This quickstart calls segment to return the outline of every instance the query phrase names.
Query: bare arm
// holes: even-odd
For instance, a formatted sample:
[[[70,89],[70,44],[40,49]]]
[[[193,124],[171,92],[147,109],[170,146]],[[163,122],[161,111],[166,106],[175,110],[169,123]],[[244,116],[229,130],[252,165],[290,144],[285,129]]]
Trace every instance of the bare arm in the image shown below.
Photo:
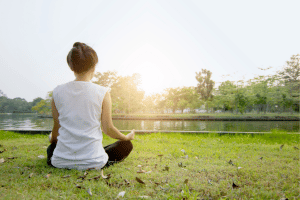
[[[125,141],[132,140],[134,137],[134,130],[126,136],[119,131],[113,124],[112,120],[111,109],[112,106],[110,93],[108,92],[107,92],[104,97],[102,106],[101,123],[103,128],[103,132],[107,135],[112,138],[121,140]]]
[[[51,135],[52,133],[52,136],[50,142],[51,143],[57,143],[57,138],[59,134],[58,131],[59,127],[60,129],[59,119],[58,121],[59,114],[56,108],[55,103],[53,97],[52,100],[51,104],[52,108],[52,112],[54,123],[52,131]]]

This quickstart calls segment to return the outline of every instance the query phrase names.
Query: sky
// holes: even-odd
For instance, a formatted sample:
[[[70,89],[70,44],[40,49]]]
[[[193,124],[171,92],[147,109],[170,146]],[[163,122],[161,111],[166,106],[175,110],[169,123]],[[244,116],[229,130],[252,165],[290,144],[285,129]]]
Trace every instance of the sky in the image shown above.
[[[300,14],[300,0],[253,0],[249,1],[231,0],[216,0],[210,1],[194,0],[111,0],[107,1],[91,0],[80,1],[75,0],[63,1],[13,0],[11,1],[0,1],[0,90],[10,98],[22,97],[29,102],[38,97],[46,98],[47,92],[51,91],[58,85],[75,80],[74,74],[69,68],[65,58],[75,42],[84,42],[93,48],[98,54],[99,62],[96,68],[96,72],[117,71],[118,75],[125,76],[137,73],[141,74],[142,83],[140,87],[148,94],[160,92],[169,87],[196,86],[195,73],[208,68],[212,73],[212,78],[217,84],[227,80],[235,81],[240,80],[247,80],[259,75],[273,74],[282,68],[292,55],[300,53],[300,28],[299,24]],[[261,70],[269,67],[273,67],[268,70]]]

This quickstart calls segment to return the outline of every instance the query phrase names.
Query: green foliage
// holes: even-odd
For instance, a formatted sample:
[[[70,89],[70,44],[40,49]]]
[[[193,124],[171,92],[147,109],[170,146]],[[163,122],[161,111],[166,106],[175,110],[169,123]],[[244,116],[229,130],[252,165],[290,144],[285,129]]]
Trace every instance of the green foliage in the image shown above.
[[[215,82],[211,79],[212,74],[209,70],[203,69],[199,72],[196,72],[196,78],[198,82],[197,87],[186,87],[168,88],[161,94],[154,94],[143,98],[143,94],[137,95],[129,91],[137,91],[137,84],[127,84],[135,81],[136,78],[130,77],[119,77],[116,72],[97,73],[96,78],[98,79],[95,83],[105,86],[109,86],[112,88],[113,110],[125,113],[143,112],[150,113],[164,113],[165,109],[170,110],[174,113],[180,110],[182,113],[184,109],[188,109],[193,112],[204,104],[207,110],[218,110],[234,112],[243,114],[254,111],[258,113],[276,112],[280,113],[288,111],[292,112],[299,111],[299,55],[293,55],[283,70],[274,75],[262,76],[258,76],[246,82],[242,80],[234,82],[232,81],[225,81],[220,84],[218,88],[214,89]],[[136,99],[133,108],[130,103]]]
[[[99,72],[95,74],[95,79],[94,83],[111,88],[112,106],[113,113],[164,113],[166,109],[170,110],[174,113],[188,109],[193,113],[197,109],[204,105],[207,110],[220,110],[244,114],[248,112],[266,113],[275,112],[279,113],[288,112],[299,112],[300,104],[300,66],[300,54],[292,56],[283,68],[277,74],[265,76],[258,76],[246,82],[242,80],[234,82],[228,80],[221,83],[218,88],[214,88],[215,83],[211,78],[212,74],[209,70],[203,69],[199,72],[196,72],[197,87],[186,87],[168,88],[161,94],[153,94],[149,96],[145,96],[143,91],[139,88],[141,82],[139,74],[134,74],[130,76],[120,76],[114,71],[109,71],[102,73]],[[28,103],[25,99],[20,98],[10,99],[0,90],[0,113],[38,112],[40,114],[51,115],[51,109],[50,100],[51,92],[45,100],[41,98],[37,98]]]
[[[36,105],[38,102],[42,100],[43,99],[39,97],[34,99],[32,102],[28,102],[24,99],[19,97],[13,99],[9,99],[0,89],[0,113],[31,113],[32,111],[32,107]]]
[[[106,72],[102,72],[104,73],[98,72],[96,72],[94,77],[96,80],[92,82],[94,83],[105,87],[111,87],[115,84],[116,84],[118,78],[117,73],[116,71],[108,71]]]
[[[235,97],[235,101],[238,109],[241,114],[244,114],[246,107],[248,104],[248,100],[249,102],[248,98],[243,90],[239,90],[236,94]]]
[[[175,113],[175,111],[178,107],[178,103],[180,100],[180,88],[167,88],[169,89],[165,89],[165,95],[164,93],[165,98],[166,104],[165,104],[167,109],[172,109],[172,112]]]
[[[285,103],[285,105],[287,105],[291,108],[292,106],[299,111],[300,103],[300,93],[299,95],[300,87],[300,54],[295,55],[291,56],[290,61],[286,61],[286,65],[279,73],[279,75],[282,81],[288,95],[288,101],[292,101],[292,103]]]
[[[224,81],[226,82],[222,82],[218,88],[215,99],[219,99],[220,104],[221,104],[224,111],[233,111],[233,110],[235,107],[235,96],[237,88],[236,86],[233,82],[229,81]]]
[[[32,111],[36,111],[38,113],[42,115],[49,115],[47,116],[51,115],[52,112],[51,103],[53,93],[51,90],[49,93],[48,91],[47,98],[44,100],[40,100],[36,105],[32,107]]]
[[[212,99],[213,96],[212,93],[215,83],[211,78],[212,72],[208,71],[210,70],[202,69],[202,71],[200,72],[196,72],[196,80],[198,81],[197,88],[196,88],[198,93],[200,94],[202,99],[205,101]]]
[[[33,102],[28,102],[24,99],[19,97],[12,99],[7,98],[6,95],[2,95],[1,97],[0,95],[0,113],[30,113],[32,112],[31,109],[33,105]]]
[[[5,95],[4,93],[1,89],[0,92],[0,97],[5,96],[3,97],[7,97],[6,93]]]
[[[288,60],[286,63],[286,65],[283,69],[279,74],[280,74],[285,83],[285,84],[289,86],[291,90],[298,91],[299,91],[300,87],[299,83],[300,79],[300,54],[296,54],[298,55],[292,55],[289,62]]]
[[[37,105],[39,102],[43,100],[41,97],[39,97],[35,98],[31,103],[32,108],[33,107]]]
[[[110,93],[112,98],[112,105],[114,113],[129,113],[141,111],[143,107],[142,101],[144,97],[144,91],[140,90],[139,86],[141,82],[139,74],[134,74],[131,76],[118,76],[116,72],[109,71],[102,73],[96,73],[95,77],[97,81],[93,81],[93,83],[101,85],[101,86],[110,87],[111,89]]]
[[[189,109],[193,111],[195,109],[199,107],[201,102],[199,99],[199,94],[197,94],[195,88],[193,87],[179,87],[175,88],[167,88],[162,95],[163,98],[160,99],[158,104],[160,105],[161,109],[171,109],[173,114],[177,110],[181,110],[182,114],[184,109]]]
[[[222,82],[215,93],[214,106],[219,107],[221,106],[224,111],[236,111],[242,114],[247,111],[250,112],[254,110],[258,113],[276,112],[280,113],[290,111],[291,115],[295,111],[299,112],[299,100],[300,78],[299,76],[300,72],[299,65],[300,55],[298,54],[292,56],[290,62],[289,60],[282,70],[273,75],[263,76],[258,76],[250,80],[245,85],[243,81],[232,82],[228,81]]]

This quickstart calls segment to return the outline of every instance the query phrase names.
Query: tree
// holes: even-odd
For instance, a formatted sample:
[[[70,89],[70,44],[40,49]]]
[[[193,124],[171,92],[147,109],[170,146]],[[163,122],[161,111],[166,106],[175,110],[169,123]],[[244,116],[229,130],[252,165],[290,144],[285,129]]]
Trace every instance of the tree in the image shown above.
[[[143,109],[144,113],[153,113],[155,112],[155,108],[153,107],[155,107],[154,100],[154,95],[149,95],[151,96],[146,96],[143,100]]]
[[[23,98],[18,97],[13,99],[11,99],[7,98],[6,94],[2,93],[4,92],[0,90],[0,113],[28,113],[32,112],[31,107],[32,109],[32,102],[28,102]],[[36,100],[39,100],[37,97]]]
[[[7,97],[7,95],[2,92],[4,91],[0,90],[0,97],[5,96],[3,97]]]
[[[163,108],[171,109],[173,114],[175,111],[179,109],[183,113],[184,108],[185,109],[190,109],[194,111],[194,110],[200,106],[199,96],[194,87],[187,87],[183,86],[185,87],[169,88],[165,89],[161,99],[159,103],[160,107]]]
[[[290,98],[285,94],[281,94],[281,99],[280,103],[282,106],[284,111],[286,108],[290,109],[292,107],[293,103],[294,103],[292,98]]]
[[[210,100],[212,100],[213,97],[212,93],[215,83],[211,78],[212,72],[208,71],[210,70],[202,69],[202,71],[200,72],[196,72],[196,79],[198,82],[197,87],[197,91],[200,95],[202,99],[206,104],[207,106],[207,101]]]
[[[139,87],[141,81],[139,74],[134,74],[131,76],[118,76],[116,72],[107,71],[109,72],[97,73],[95,77],[97,79],[92,83],[98,84],[102,86],[111,88],[110,92],[112,100],[112,109],[114,113],[120,112],[131,113],[141,111],[143,107],[142,101],[144,97],[144,91],[140,90]]]
[[[9,110],[12,110],[11,113],[13,111],[13,107],[12,107],[11,107],[10,103],[10,99],[8,99],[6,95],[3,93],[4,92],[0,90],[0,113],[7,113],[11,112]],[[10,107],[12,108],[10,109],[9,109]]]
[[[11,101],[13,105],[14,108],[13,113],[25,113],[26,111],[28,102],[23,98],[18,97],[13,99],[11,100],[13,101]]]
[[[161,94],[151,94],[153,95],[146,96],[143,100],[144,111],[147,113],[156,113],[161,111],[162,112],[164,108],[163,102],[163,98]]]
[[[144,91],[140,90],[138,87],[140,84],[140,75],[138,74],[134,74],[131,76],[124,76],[126,77],[119,76],[116,84],[115,87],[112,87],[111,92],[114,93],[114,98],[112,99],[113,103],[117,103],[118,107],[118,109],[123,111],[126,113],[133,113],[142,110],[143,106],[142,101],[144,97]]]
[[[180,87],[179,90],[179,97],[178,108],[181,110],[182,114],[184,109],[189,109],[193,110],[194,113],[195,109],[199,107],[201,102],[199,100],[199,96],[197,92],[196,91],[195,87]]]
[[[35,98],[31,103],[30,101],[31,107],[32,107],[36,106],[39,102],[43,100],[41,97],[39,97]]]
[[[245,114],[244,113],[249,101],[247,96],[246,95],[244,88],[240,89],[236,92],[235,97],[236,107],[237,105],[238,110],[241,114]]]
[[[216,93],[217,93],[217,97],[216,97],[222,106],[223,110],[225,111],[229,111],[233,112],[233,110],[235,106],[235,94],[237,89],[236,85],[232,82],[228,80],[224,82],[223,82],[220,84]]]
[[[155,94],[155,108],[156,108],[158,112],[163,113],[164,113],[165,107],[166,109],[166,105],[165,96],[162,94]]]
[[[35,111],[42,115],[46,115],[50,116],[52,114],[51,101],[53,93],[51,90],[47,95],[45,100],[42,100],[35,105],[35,106],[31,108],[33,112],[34,111]]]
[[[104,73],[97,72],[94,77],[96,80],[92,82],[94,83],[105,87],[111,87],[115,84],[116,84],[118,79],[117,72],[115,71],[109,71],[105,72],[102,72]]]
[[[248,94],[249,92],[251,97],[250,101],[255,105],[257,113],[263,112],[266,113],[267,111],[267,106],[270,101],[271,103],[270,95],[269,97],[270,87],[270,80],[268,77],[264,76],[259,76],[249,81],[249,87]]]
[[[178,103],[180,100],[180,88],[167,88],[167,90],[166,88],[164,92],[165,100],[165,104],[166,108],[171,109],[173,114],[174,112],[175,114],[175,112],[178,107]]]
[[[9,101],[7,97],[5,96],[0,96],[0,113],[8,113],[8,109],[9,105],[8,101]]]
[[[292,106],[296,107],[299,112],[299,99],[300,93],[299,95],[300,87],[300,54],[296,54],[298,55],[292,55],[289,62],[288,60],[286,63],[286,64],[283,69],[279,72],[279,76],[280,76],[284,84],[284,86],[288,92],[288,93],[290,96],[290,98],[289,99],[293,102],[285,105],[290,105],[291,113],[292,111]]]
[[[288,60],[286,63],[286,66],[284,66],[283,70],[279,72],[279,73],[285,82],[285,84],[290,84],[294,87],[291,89],[300,89],[299,87],[300,77],[300,54],[296,54],[298,55],[292,55],[289,62]]]

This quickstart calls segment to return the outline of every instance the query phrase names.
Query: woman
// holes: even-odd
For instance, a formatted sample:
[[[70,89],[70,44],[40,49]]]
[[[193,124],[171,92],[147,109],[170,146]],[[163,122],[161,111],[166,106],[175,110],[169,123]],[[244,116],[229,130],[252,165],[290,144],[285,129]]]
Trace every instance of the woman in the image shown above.
[[[93,77],[98,58],[96,52],[90,47],[83,43],[75,42],[67,57],[67,62],[70,68],[74,73],[76,78],[75,80],[58,86],[53,90],[52,109],[54,124],[50,140],[51,145],[47,148],[47,161],[48,165],[60,168],[64,168],[81,170],[85,170],[91,168],[100,168],[107,167],[126,158],[134,147],[130,140],[134,139],[135,133],[133,129],[128,135],[124,135],[113,126],[111,114],[111,99],[109,89],[90,82]],[[103,148],[102,143],[102,135],[101,124],[104,133],[118,141]]]

